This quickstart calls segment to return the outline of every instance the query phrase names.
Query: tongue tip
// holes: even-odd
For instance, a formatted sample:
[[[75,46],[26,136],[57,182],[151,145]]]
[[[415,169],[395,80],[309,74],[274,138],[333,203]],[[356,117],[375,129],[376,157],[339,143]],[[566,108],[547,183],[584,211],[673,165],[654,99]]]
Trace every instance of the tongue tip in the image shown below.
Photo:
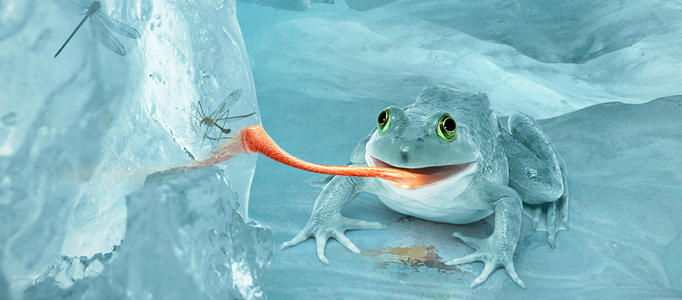
[[[243,152],[246,153],[255,153],[259,152],[257,145],[263,143],[263,140],[269,138],[263,127],[259,123],[254,125],[246,126],[240,129],[238,134],[238,138]]]

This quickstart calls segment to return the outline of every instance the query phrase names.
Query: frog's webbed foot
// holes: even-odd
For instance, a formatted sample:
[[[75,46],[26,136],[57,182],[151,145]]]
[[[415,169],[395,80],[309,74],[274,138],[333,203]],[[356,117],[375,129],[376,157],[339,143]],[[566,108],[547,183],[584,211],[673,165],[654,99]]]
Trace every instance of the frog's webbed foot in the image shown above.
[[[384,229],[388,227],[384,224],[345,217],[339,214],[336,214],[328,218],[321,218],[313,215],[301,232],[288,242],[283,243],[280,247],[281,250],[297,245],[306,240],[311,236],[315,238],[318,258],[325,264],[329,264],[329,260],[325,257],[325,249],[328,239],[333,237],[349,250],[355,253],[360,253],[360,249],[351,242],[345,235],[345,231],[349,230],[370,229]]]
[[[515,271],[513,259],[514,246],[509,246],[507,242],[495,235],[486,238],[470,237],[456,231],[452,236],[461,240],[470,247],[477,250],[473,253],[463,257],[457,258],[445,263],[447,265],[454,265],[470,263],[480,261],[484,263],[484,268],[482,272],[470,285],[471,288],[478,286],[486,280],[493,271],[499,267],[503,267],[509,275],[513,281],[517,283],[522,288],[526,288],[525,284]]]
[[[533,231],[547,231],[547,240],[551,248],[555,248],[555,241],[557,233],[562,230],[568,230],[568,193],[566,190],[563,195],[556,201],[537,205],[524,204],[523,211],[532,221]]]

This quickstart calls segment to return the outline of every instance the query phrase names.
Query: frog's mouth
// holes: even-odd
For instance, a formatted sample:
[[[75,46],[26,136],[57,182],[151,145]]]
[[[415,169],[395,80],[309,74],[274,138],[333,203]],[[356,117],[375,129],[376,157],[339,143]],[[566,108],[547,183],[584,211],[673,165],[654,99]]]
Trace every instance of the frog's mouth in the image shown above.
[[[370,155],[366,155],[368,156],[372,165],[376,167],[380,167],[396,169],[410,172],[411,173],[418,174],[419,182],[413,184],[408,187],[399,185],[393,182],[392,183],[398,187],[404,188],[413,189],[437,183],[453,177],[461,173],[470,167],[472,163],[425,167],[421,168],[405,168],[394,166],[375,158]]]

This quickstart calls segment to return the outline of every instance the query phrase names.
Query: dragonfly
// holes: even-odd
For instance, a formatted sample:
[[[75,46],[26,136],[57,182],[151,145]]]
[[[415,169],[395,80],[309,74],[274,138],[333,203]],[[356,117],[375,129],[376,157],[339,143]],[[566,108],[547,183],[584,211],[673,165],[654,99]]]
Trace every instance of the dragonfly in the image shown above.
[[[62,51],[75,34],[88,19],[90,20],[91,29],[96,39],[103,45],[115,53],[122,56],[126,56],[126,51],[122,44],[113,36],[109,30],[113,31],[122,36],[134,39],[140,39],[140,33],[133,28],[121,22],[112,19],[101,11],[101,5],[100,1],[77,0],[52,0],[53,3],[66,13],[74,15],[86,15],[74,30],[54,56],[56,58]]]
[[[254,112],[245,115],[233,116],[229,116],[229,108],[233,106],[239,99],[243,91],[241,89],[237,89],[227,96],[225,100],[215,109],[209,114],[204,109],[200,100],[196,104],[192,104],[192,108],[195,113],[191,116],[195,119],[192,123],[192,130],[202,139],[201,148],[207,139],[213,143],[226,139],[232,131],[230,128],[226,128],[226,123],[233,122],[252,116],[256,113]],[[213,131],[214,127],[218,130]]]

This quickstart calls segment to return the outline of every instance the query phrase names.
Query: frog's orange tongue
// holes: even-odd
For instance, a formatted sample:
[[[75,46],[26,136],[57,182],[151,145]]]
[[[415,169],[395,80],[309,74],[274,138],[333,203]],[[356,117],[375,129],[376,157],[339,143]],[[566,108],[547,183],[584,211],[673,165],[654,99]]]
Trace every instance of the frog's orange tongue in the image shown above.
[[[254,125],[241,128],[235,135],[239,138],[226,140],[210,153],[190,163],[162,172],[160,173],[167,173],[190,170],[210,166],[225,161],[240,153],[260,153],[276,161],[302,170],[324,174],[363,177],[372,177],[381,178],[390,181],[403,188],[409,189],[413,189],[424,185],[424,179],[422,175],[403,170],[383,167],[347,166],[336,166],[322,165],[310,163],[297,158],[289,154],[283,150],[270,138],[261,125]]]

